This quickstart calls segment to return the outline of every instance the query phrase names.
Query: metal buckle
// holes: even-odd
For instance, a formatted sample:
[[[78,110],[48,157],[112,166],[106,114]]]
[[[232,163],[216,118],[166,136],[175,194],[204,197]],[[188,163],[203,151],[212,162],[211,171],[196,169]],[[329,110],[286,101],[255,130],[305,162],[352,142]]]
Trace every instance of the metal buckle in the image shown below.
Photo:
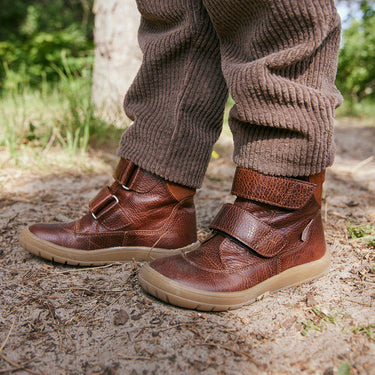
[[[119,203],[119,200],[117,196],[112,194],[111,195],[111,196],[114,200],[116,205],[117,204]],[[92,217],[96,220],[98,220],[97,216],[94,214],[95,213],[91,211],[91,213]],[[107,205],[103,207],[103,208],[107,206]],[[99,212],[101,211],[100,209]]]
[[[130,187],[129,189],[126,185],[121,185],[122,188],[127,191],[130,191]]]

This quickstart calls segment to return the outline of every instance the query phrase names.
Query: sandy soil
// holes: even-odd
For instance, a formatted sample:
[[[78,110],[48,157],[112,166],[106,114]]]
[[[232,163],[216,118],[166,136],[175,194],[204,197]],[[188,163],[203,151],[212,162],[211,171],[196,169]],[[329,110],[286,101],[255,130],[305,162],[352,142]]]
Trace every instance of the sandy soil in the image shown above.
[[[356,225],[375,224],[375,128],[348,121],[337,126],[337,156],[335,166],[329,170],[325,187],[323,209],[327,242],[333,257],[330,273],[319,280],[262,297],[254,304],[235,311],[220,313],[203,313],[181,309],[162,303],[143,293],[136,281],[140,263],[117,264],[95,268],[79,268],[54,264],[31,255],[22,249],[16,236],[27,223],[45,221],[64,221],[76,218],[85,212],[87,203],[103,185],[111,181],[112,161],[105,172],[95,173],[63,172],[56,167],[52,172],[9,169],[0,169],[0,373],[35,374],[251,374],[375,374],[375,273],[370,266],[375,264],[375,249],[366,246],[361,240],[349,240],[346,228],[349,221]],[[198,192],[197,201],[200,238],[207,234],[207,226],[223,202],[233,201],[230,190],[233,167],[230,161],[231,142],[225,135],[215,147],[220,157],[211,163],[203,188]]]

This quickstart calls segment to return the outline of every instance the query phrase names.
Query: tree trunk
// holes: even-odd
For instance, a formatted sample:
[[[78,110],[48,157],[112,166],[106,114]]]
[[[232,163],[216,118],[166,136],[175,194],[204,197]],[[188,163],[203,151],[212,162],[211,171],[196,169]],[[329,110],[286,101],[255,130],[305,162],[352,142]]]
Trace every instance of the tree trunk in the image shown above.
[[[139,25],[140,16],[136,7],[135,0],[94,0],[95,27],[94,32],[95,46],[95,57],[93,77],[93,101],[100,114],[107,120],[117,123],[124,123],[125,119],[122,109],[122,103],[124,95],[129,87],[137,72],[140,65],[142,56],[137,41],[137,33]]]

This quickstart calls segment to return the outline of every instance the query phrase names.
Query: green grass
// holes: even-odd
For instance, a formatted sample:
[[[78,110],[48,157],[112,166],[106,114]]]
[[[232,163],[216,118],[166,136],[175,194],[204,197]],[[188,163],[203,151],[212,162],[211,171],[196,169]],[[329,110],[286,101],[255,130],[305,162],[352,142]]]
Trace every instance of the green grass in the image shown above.
[[[350,239],[363,241],[368,247],[374,247],[375,249],[375,229],[372,225],[368,224],[363,226],[357,225],[359,226],[355,226],[349,221],[346,228]]]
[[[357,333],[366,335],[370,340],[375,340],[375,324],[370,324],[366,326],[359,326],[352,329],[353,332],[357,334]]]
[[[0,148],[7,153],[9,157],[5,158],[7,165],[11,164],[15,166],[22,166],[25,153],[31,153],[33,161],[40,162],[45,159],[50,149],[60,148],[73,160],[79,154],[84,154],[90,146],[95,147],[102,147],[106,145],[113,150],[119,139],[123,130],[105,122],[96,115],[91,100],[91,69],[84,70],[81,76],[74,76],[67,65],[64,71],[59,70],[60,82],[53,84],[42,81],[39,90],[26,85],[18,86],[13,89],[1,92],[0,111]]]
[[[336,324],[337,322],[337,316],[341,315],[343,314],[332,314],[324,312],[321,310],[317,308],[312,308],[312,312],[318,317],[326,322],[333,324]]]
[[[309,320],[302,322],[299,323],[302,325],[303,325],[303,330],[302,328],[301,335],[303,336],[307,336],[308,332],[311,330],[315,330],[321,332],[322,330],[321,326],[316,324],[310,319]]]
[[[341,312],[332,313],[324,310],[317,307],[313,307],[310,311],[310,314],[313,314],[313,317],[305,321],[298,322],[303,326],[302,328],[301,335],[307,336],[309,331],[313,330],[321,332],[325,326],[324,322],[336,325],[339,319],[344,319],[348,317],[345,314]]]

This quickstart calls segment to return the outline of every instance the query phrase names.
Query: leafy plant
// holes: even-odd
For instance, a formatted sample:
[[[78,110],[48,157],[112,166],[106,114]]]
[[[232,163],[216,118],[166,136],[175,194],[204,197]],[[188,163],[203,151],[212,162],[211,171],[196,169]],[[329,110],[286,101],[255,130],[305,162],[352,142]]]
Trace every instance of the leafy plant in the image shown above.
[[[373,2],[362,0],[360,4],[360,16],[358,19],[352,18],[349,27],[343,33],[343,42],[339,54],[338,69],[336,83],[338,87],[351,106],[367,98],[375,99],[375,8]]]
[[[92,67],[93,59],[93,43],[92,38],[93,16],[91,12],[92,0],[57,0],[53,1],[41,0],[34,0],[25,2],[19,1],[8,2],[2,6],[3,10],[0,17],[0,88],[13,90],[23,85],[40,86],[43,80],[58,81],[59,76],[54,66],[63,69],[64,61],[67,61],[73,72],[78,72],[87,67]]]

